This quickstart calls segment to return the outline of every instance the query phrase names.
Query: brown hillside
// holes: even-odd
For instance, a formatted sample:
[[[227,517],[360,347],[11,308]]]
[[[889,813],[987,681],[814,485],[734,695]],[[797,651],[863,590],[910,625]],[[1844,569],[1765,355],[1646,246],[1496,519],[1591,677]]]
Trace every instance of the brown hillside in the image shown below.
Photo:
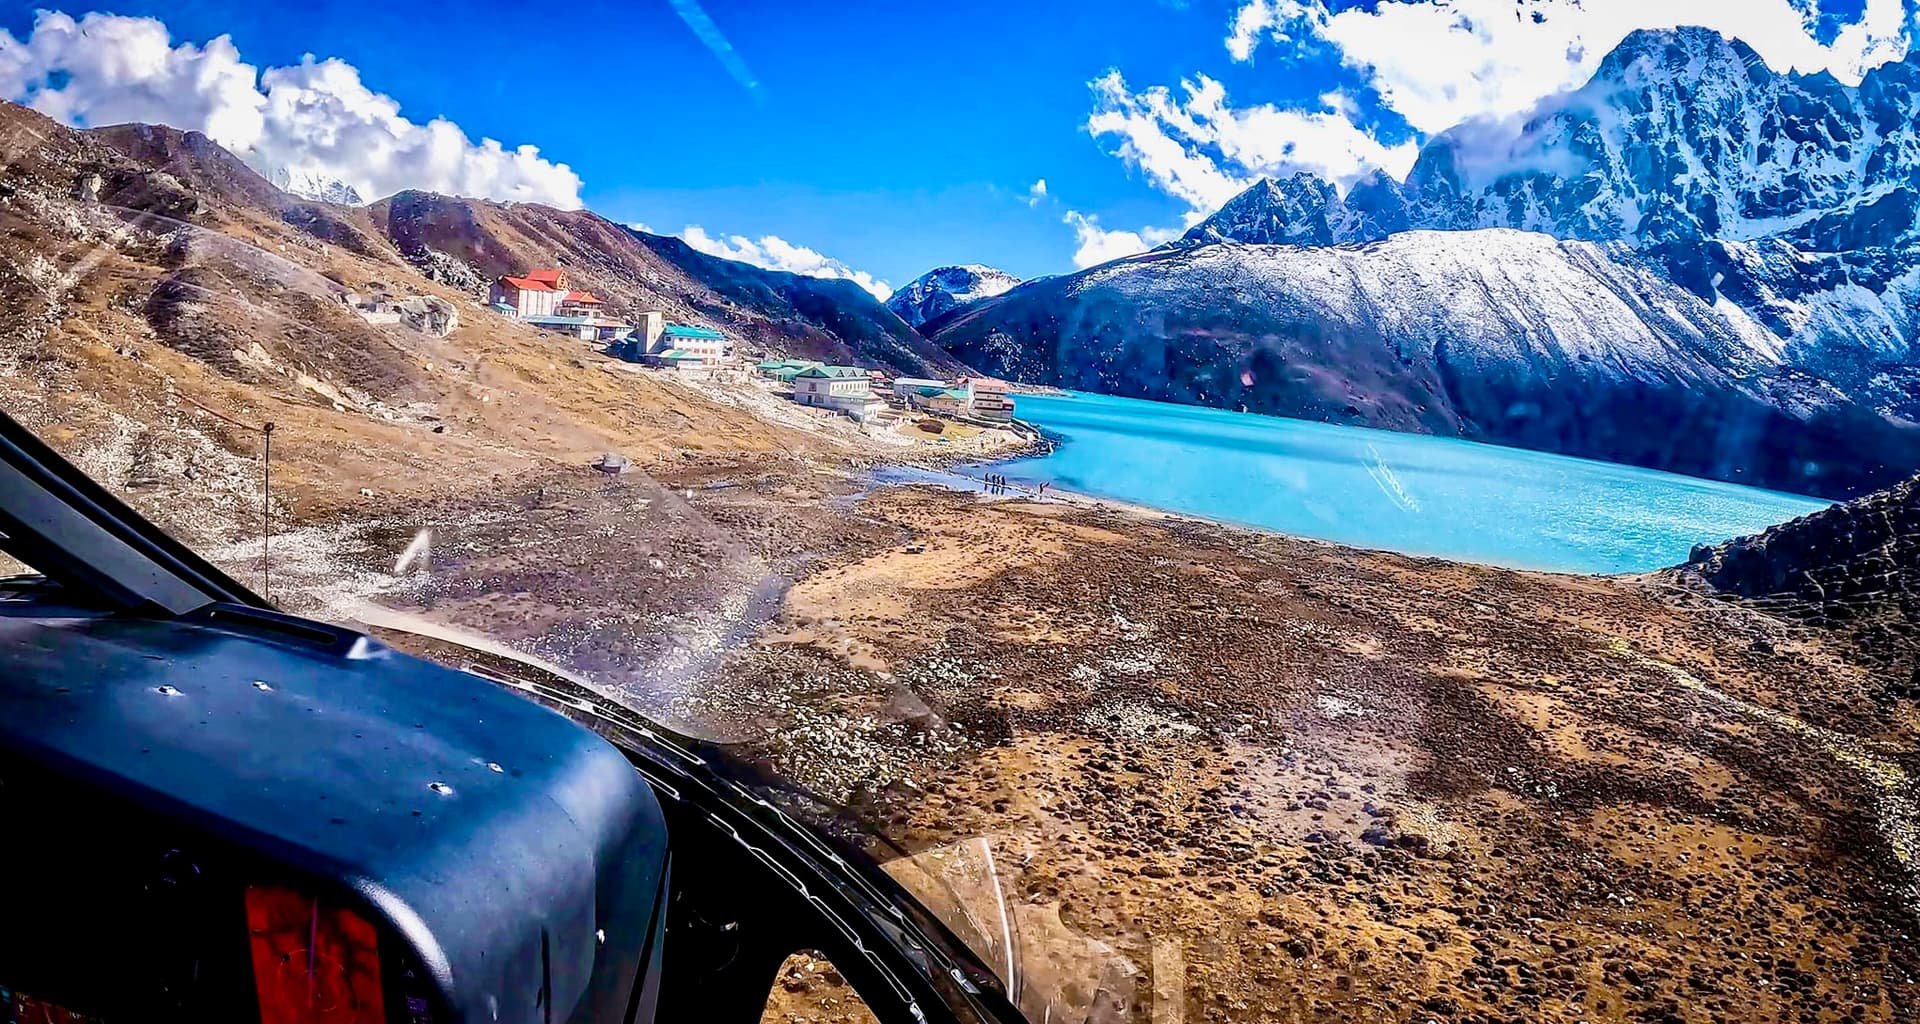
[[[679,240],[633,231],[585,210],[563,211],[536,204],[507,204],[407,191],[372,204],[366,211],[375,226],[401,251],[418,259],[425,248],[451,256],[473,268],[481,280],[546,264],[565,268],[578,284],[602,296],[616,312],[658,307],[674,317],[720,325],[765,352],[849,362],[879,362],[899,372],[957,371],[963,368],[854,283],[769,271],[697,253]]]
[[[202,136],[140,125],[79,132],[9,103],[0,114],[0,376],[7,384],[0,406],[189,539],[222,537],[258,514],[260,423],[274,421],[275,491],[286,523],[318,521],[342,509],[463,491],[558,464],[578,466],[605,450],[619,450],[650,466],[726,452],[726,457],[819,450],[819,439],[773,428],[749,414],[610,362],[583,346],[499,317],[466,290],[428,280],[386,238],[392,204],[374,211],[309,203],[287,196]],[[474,205],[503,252],[518,251],[529,263],[580,263],[599,247],[638,244],[592,215]],[[367,322],[341,301],[347,289],[447,298],[458,310],[459,326],[447,338]],[[607,260],[582,278],[632,303],[646,293],[626,280],[636,266]]]

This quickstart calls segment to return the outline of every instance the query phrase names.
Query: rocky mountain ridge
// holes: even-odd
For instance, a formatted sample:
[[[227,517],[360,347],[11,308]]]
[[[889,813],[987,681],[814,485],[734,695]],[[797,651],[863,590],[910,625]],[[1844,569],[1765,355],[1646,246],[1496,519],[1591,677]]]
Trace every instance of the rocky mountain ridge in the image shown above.
[[[1019,278],[995,268],[978,264],[944,266],[927,272],[894,292],[885,305],[902,319],[917,329],[963,305],[1006,292],[1021,283]]]
[[[359,207],[316,201],[290,194],[200,133],[134,123],[86,131],[137,164],[163,171],[176,183],[181,204],[216,215],[225,207],[273,217],[311,238],[478,295],[497,276],[555,264],[609,302],[612,313],[658,308],[679,319],[717,326],[735,335],[747,351],[885,365],[900,372],[954,372],[959,365],[853,283],[768,270],[701,254],[678,239],[635,231],[585,210],[559,210],[532,203],[503,203],[409,190]]]
[[[1700,28],[1634,32],[1606,57],[1586,86],[1545,99],[1525,119],[1465,122],[1424,144],[1405,183],[1375,171],[1344,196],[1310,174],[1259,183],[1188,233],[1186,241],[1328,244],[1365,242],[1408,228],[1459,230],[1504,226],[1591,241],[1627,240],[1643,248],[1685,239],[1786,239],[1809,251],[1832,252],[1912,242],[1919,227],[1912,218],[1920,164],[1920,68],[1911,59],[1871,69],[1858,87],[1845,87],[1828,75],[1773,72],[1746,43]]]
[[[1710,303],[1723,298],[1774,336],[1788,361],[1835,372],[1843,388],[1863,388],[1883,367],[1893,366],[1906,392],[1920,306],[1920,59],[1891,62],[1869,71],[1856,88],[1825,75],[1773,72],[1747,44],[1701,28],[1635,32],[1606,57],[1585,87],[1546,99],[1522,120],[1465,123],[1426,143],[1405,183],[1375,172],[1344,195],[1312,175],[1257,183],[1175,243],[1358,244],[1410,229],[1517,228],[1565,239],[1626,242],[1665,270],[1670,280]]]
[[[926,340],[853,282],[771,271],[701,253],[677,238],[638,231],[584,210],[561,210],[530,203],[500,203],[407,190],[363,208],[377,232],[415,265],[444,278],[485,281],[534,266],[556,265],[609,303],[610,313],[661,308],[672,318],[722,327],[740,340],[742,351],[881,365],[902,373],[951,373],[960,368],[952,357]]]

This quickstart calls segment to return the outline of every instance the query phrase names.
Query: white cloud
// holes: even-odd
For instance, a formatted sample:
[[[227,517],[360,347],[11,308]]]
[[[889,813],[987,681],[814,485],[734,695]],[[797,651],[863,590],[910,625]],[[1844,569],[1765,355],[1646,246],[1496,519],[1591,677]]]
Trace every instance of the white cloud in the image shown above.
[[[1031,207],[1037,207],[1048,195],[1048,187],[1045,178],[1040,178],[1033,183],[1028,192],[1027,204]]]
[[[809,248],[791,243],[776,235],[766,235],[756,240],[742,235],[719,237],[710,234],[698,225],[690,225],[680,235],[693,249],[712,256],[747,263],[764,269],[789,272],[809,276],[852,281],[881,301],[887,299],[893,292],[887,283]]]
[[[1857,23],[1842,27],[1830,45],[1816,41],[1809,16],[1792,0],[1435,0],[1396,0],[1330,13],[1321,0],[1247,0],[1231,21],[1225,47],[1236,60],[1248,60],[1263,38],[1297,46],[1308,37],[1335,48],[1343,62],[1364,74],[1386,105],[1419,131],[1434,134],[1473,117],[1523,114],[1542,98],[1583,84],[1607,53],[1635,29],[1700,25],[1743,40],[1776,70],[1829,71],[1844,82],[1856,83],[1868,69],[1906,54],[1912,33],[1903,0],[1868,0]]]
[[[1104,229],[1099,225],[1096,217],[1069,210],[1062,220],[1074,228],[1078,244],[1073,257],[1076,268],[1085,268],[1143,252],[1178,237],[1181,232],[1176,229],[1144,228],[1138,231]]]
[[[1266,104],[1244,107],[1230,105],[1224,86],[1205,74],[1181,83],[1180,96],[1161,86],[1134,93],[1116,71],[1092,83],[1097,105],[1087,124],[1090,133],[1118,138],[1117,155],[1144,174],[1158,189],[1188,204],[1190,222],[1210,213],[1261,176],[1286,176],[1305,169],[1344,187],[1377,167],[1403,177],[1418,152],[1413,142],[1388,147],[1353,124],[1342,104],[1350,103],[1343,94],[1328,93],[1323,110],[1289,110]]]
[[[1325,9],[1313,0],[1250,0],[1238,9],[1230,24],[1230,32],[1225,45],[1235,60],[1244,61],[1249,59],[1264,37],[1282,43],[1293,41],[1296,33],[1304,29],[1310,31],[1325,20]]]
[[[296,177],[340,180],[370,199],[409,188],[504,200],[539,202],[563,208],[579,208],[581,180],[568,166],[543,159],[534,146],[506,147],[490,138],[474,143],[456,124],[439,117],[421,125],[400,115],[397,101],[365,87],[356,68],[336,59],[304,58],[299,65],[258,70],[243,61],[227,35],[198,46],[187,41],[174,46],[164,22],[92,12],[77,20],[60,12],[41,11],[25,41],[0,30],[0,93],[67,123],[84,126],[139,121],[201,131],[270,177],[283,170]]]
[[[1212,157],[1194,147],[1202,132],[1165,87],[1154,87],[1136,95],[1116,70],[1091,83],[1097,106],[1087,123],[1087,129],[1094,137],[1113,136],[1117,141],[1117,156],[1146,175],[1156,187],[1198,209],[1214,209],[1245,187],[1249,179],[1243,174],[1229,174]],[[1194,85],[1183,82],[1191,95]]]

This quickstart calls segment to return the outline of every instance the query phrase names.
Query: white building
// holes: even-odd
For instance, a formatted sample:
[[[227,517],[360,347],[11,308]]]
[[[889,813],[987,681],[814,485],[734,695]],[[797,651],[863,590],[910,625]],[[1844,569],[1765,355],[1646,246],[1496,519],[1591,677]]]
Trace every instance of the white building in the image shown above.
[[[980,419],[1002,422],[1013,420],[1015,405],[1007,383],[998,379],[982,377],[971,377],[960,380],[958,387],[967,393],[970,414]]]
[[[907,395],[908,404],[915,409],[932,414],[959,417],[968,415],[968,396],[965,390],[941,385],[917,388]]]
[[[713,364],[723,363],[731,356],[732,346],[730,340],[720,331],[709,328],[675,324],[667,324],[661,329],[660,342],[667,350],[691,353]]]
[[[846,414],[858,420],[864,420],[885,408],[885,402],[872,393],[871,379],[865,369],[847,366],[820,366],[808,369],[796,375],[793,380],[793,398],[798,404],[831,409]]]
[[[490,288],[489,303],[517,318],[557,316],[560,304],[572,294],[566,272],[556,269],[534,270],[522,277],[506,276],[499,278]]]
[[[644,357],[661,357],[670,356],[699,359],[704,366],[711,368],[726,364],[733,355],[733,342],[722,332],[713,328],[667,323],[660,311],[645,311],[635,314],[630,337],[638,346],[637,354]]]

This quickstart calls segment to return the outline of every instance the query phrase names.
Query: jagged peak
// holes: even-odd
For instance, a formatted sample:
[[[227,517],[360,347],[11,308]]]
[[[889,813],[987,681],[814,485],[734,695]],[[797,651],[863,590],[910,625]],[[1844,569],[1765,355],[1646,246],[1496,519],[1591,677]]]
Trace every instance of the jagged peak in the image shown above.
[[[1326,244],[1333,240],[1327,215],[1340,201],[1338,192],[1329,182],[1305,170],[1286,177],[1263,177],[1225,203],[1219,210],[1189,230],[1180,243],[1186,245],[1223,241],[1235,241],[1258,244]]]
[[[1374,167],[1369,169],[1354,180],[1349,192],[1365,188],[1388,186],[1398,187],[1403,183],[1381,167]]]
[[[1747,71],[1768,66],[1752,47],[1744,41],[1703,26],[1681,26],[1667,29],[1637,29],[1630,33],[1602,59],[1594,75],[1594,80],[1617,79],[1630,67],[1636,64],[1661,68],[1676,73],[1697,74],[1696,62],[1704,61],[1710,64],[1737,65]]]
[[[1323,197],[1333,190],[1333,186],[1323,178],[1307,170],[1297,170],[1292,174],[1279,177],[1264,177],[1231,201],[1246,200],[1250,197],[1259,196],[1282,199],[1305,195]]]

